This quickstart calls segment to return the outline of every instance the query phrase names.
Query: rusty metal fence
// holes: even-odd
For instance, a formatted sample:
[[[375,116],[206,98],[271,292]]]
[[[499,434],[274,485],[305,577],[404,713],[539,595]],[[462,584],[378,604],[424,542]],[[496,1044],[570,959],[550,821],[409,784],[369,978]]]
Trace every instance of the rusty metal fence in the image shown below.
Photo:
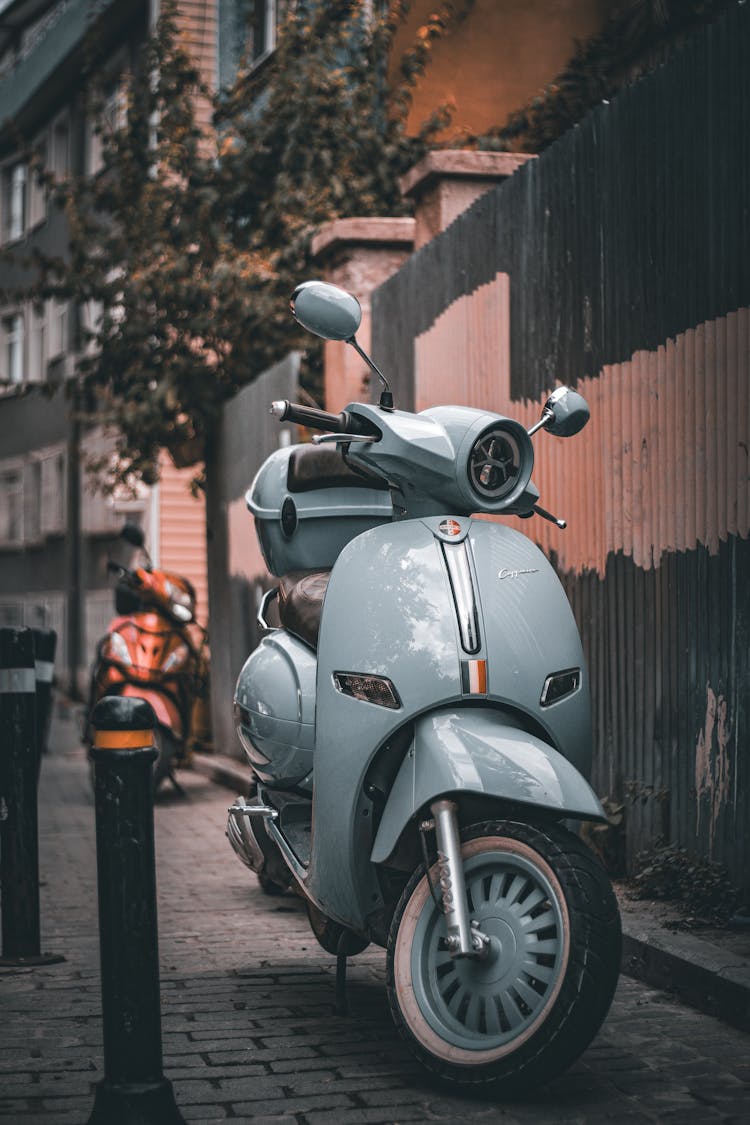
[[[594,784],[600,794],[626,804],[628,858],[663,841],[727,864],[735,881],[750,889],[747,841],[750,830],[750,659],[750,465],[750,5],[739,5],[722,20],[696,34],[667,64],[598,109],[500,187],[484,196],[373,295],[373,343],[376,362],[392,377],[398,406],[421,408],[440,402],[471,403],[534,422],[548,391],[559,382],[575,383],[591,402],[592,423],[578,439],[537,438],[536,480],[545,507],[570,521],[565,533],[537,521],[532,532],[558,566],[581,627],[592,673],[596,746]]]

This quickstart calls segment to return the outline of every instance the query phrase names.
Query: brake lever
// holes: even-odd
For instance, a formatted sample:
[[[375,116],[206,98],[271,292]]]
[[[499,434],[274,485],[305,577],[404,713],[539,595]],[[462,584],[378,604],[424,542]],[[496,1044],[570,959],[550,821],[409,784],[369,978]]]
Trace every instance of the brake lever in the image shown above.
[[[362,443],[372,443],[377,440],[376,437],[365,435],[341,434],[332,433],[328,434],[314,435],[311,442],[316,445],[325,444],[348,444],[357,442]]]

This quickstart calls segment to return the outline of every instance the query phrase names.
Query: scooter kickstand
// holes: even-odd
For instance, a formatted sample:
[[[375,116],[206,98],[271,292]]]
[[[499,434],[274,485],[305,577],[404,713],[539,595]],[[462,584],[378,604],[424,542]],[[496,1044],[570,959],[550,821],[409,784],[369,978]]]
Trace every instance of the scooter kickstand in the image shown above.
[[[346,996],[346,977],[349,937],[348,931],[344,930],[340,935],[337,945],[336,979],[335,986],[335,1011],[338,1016],[348,1016],[348,1008]]]

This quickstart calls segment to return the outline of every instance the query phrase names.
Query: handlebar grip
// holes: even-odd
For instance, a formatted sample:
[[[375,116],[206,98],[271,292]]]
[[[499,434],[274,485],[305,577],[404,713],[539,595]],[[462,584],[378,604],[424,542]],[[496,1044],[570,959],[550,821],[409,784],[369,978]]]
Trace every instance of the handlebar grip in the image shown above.
[[[365,434],[376,433],[375,428],[362,419],[345,411],[335,414],[316,408],[290,402],[286,400],[276,400],[272,404],[269,412],[281,421],[288,421],[309,427],[338,433]]]

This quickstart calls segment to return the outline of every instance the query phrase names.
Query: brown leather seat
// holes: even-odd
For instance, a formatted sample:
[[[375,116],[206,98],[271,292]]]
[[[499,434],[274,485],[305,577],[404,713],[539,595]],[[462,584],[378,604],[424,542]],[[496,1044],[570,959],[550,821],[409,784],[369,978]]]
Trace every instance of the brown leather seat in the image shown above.
[[[313,648],[317,648],[318,636],[323,604],[331,570],[316,570],[314,571],[294,571],[280,578],[278,606],[281,625]]]

